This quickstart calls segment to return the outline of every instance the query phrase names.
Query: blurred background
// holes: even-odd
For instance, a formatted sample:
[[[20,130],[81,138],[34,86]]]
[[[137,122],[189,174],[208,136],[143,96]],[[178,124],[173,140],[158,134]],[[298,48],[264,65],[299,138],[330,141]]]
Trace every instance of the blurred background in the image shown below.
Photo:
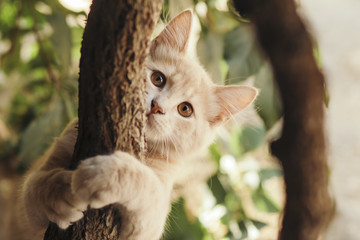
[[[226,0],[187,0],[183,1],[165,0],[160,20],[165,23],[185,8],[193,8],[195,15],[193,39],[190,50],[198,55],[199,60],[215,82],[225,84],[250,84],[262,90],[253,108],[248,109],[219,132],[219,136],[203,159],[194,160],[189,169],[183,176],[183,183],[176,186],[175,200],[164,239],[179,240],[255,239],[276,240],[284,201],[282,171],[276,160],[271,157],[268,150],[269,142],[277,137],[281,129],[281,107],[269,64],[257,46],[251,24],[234,13],[231,3]],[[59,135],[67,123],[77,115],[77,84],[82,34],[90,4],[89,0],[1,0],[0,5],[0,214],[0,240],[1,228],[9,224],[5,211],[11,203],[19,179],[37,157],[43,154],[55,137]],[[330,191],[336,199],[336,214],[324,239],[333,240],[358,240],[358,225],[360,221],[360,166],[358,162],[360,154],[360,114],[357,110],[360,97],[360,84],[357,78],[360,74],[360,23],[359,18],[360,0],[298,0],[298,8],[315,40],[314,54],[327,79],[329,102],[326,108],[327,116],[328,148],[331,179]]]

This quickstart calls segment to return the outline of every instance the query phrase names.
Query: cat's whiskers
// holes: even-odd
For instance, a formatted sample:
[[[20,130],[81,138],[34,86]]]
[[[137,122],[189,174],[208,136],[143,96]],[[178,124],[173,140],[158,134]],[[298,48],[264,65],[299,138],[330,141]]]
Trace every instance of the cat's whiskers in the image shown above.
[[[149,153],[157,153],[166,158],[167,163],[169,160],[171,148],[172,147],[170,144],[174,145],[173,144],[174,140],[171,140],[171,136],[167,137],[165,134],[171,130],[169,125],[165,120],[164,118],[160,117],[156,117],[152,120],[154,120],[153,128],[151,131],[157,140],[154,140],[152,145],[150,149],[149,148]]]
[[[176,138],[170,135],[169,136],[170,142],[171,142],[174,148],[176,154],[177,152],[178,154],[178,150],[177,146],[178,142],[177,142]]]
[[[164,135],[164,131],[165,133],[167,129],[165,129],[163,128],[168,126],[165,122],[163,118],[156,118],[156,130],[158,133],[156,134],[160,135],[160,142],[159,140],[160,148],[160,152],[161,156],[166,156],[167,154],[166,148],[167,144],[166,137]]]
[[[162,156],[166,156],[166,138],[162,136],[161,147],[162,147],[161,150],[161,154]]]
[[[156,152],[156,149],[158,149],[159,142],[157,141],[153,141],[153,143],[150,150],[149,151],[150,155],[151,154]]]
[[[166,145],[164,136],[161,136],[160,143],[160,148],[159,146],[160,150],[159,148],[160,154],[162,157],[165,156],[165,145]]]
[[[180,149],[184,141],[178,137],[172,136],[171,135],[172,142],[174,146],[175,150],[176,153],[180,153]],[[175,131],[174,135],[179,136],[177,135],[181,136],[182,134],[181,130],[179,129],[175,129]]]
[[[166,138],[166,151],[167,149],[166,154],[166,161],[168,165],[169,162],[169,151],[170,151],[169,147],[168,138]]]

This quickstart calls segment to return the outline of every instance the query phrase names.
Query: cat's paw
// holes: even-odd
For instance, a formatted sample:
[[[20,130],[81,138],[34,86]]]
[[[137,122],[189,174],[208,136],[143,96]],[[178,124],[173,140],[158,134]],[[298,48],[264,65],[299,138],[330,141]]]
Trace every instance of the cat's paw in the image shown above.
[[[129,163],[137,160],[129,154],[121,152],[117,152],[113,154],[105,156],[96,156],[82,161],[74,173],[72,181],[72,189],[73,193],[83,200],[89,203],[91,208],[101,208],[107,205],[119,202],[121,197],[126,195],[126,191],[127,187],[125,182],[130,178],[128,177],[129,171]]]
[[[87,203],[79,198],[71,192],[70,183],[71,185],[71,173],[69,172],[60,177],[65,181],[61,184],[53,185],[52,188],[52,194],[47,197],[47,206],[45,209],[45,213],[49,221],[56,223],[60,228],[65,229],[75,222],[79,220],[83,217],[83,213],[87,208]]]

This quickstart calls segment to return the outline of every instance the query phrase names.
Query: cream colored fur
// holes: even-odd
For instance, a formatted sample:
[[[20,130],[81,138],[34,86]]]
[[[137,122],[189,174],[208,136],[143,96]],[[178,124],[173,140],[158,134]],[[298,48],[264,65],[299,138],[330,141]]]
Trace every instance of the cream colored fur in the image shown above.
[[[87,207],[98,208],[111,204],[121,205],[123,222],[121,239],[148,240],[156,240],[161,237],[170,206],[170,197],[173,186],[184,159],[192,157],[207,147],[212,140],[216,128],[230,117],[250,104],[256,96],[257,91],[251,87],[239,86],[215,86],[197,61],[188,57],[186,47],[190,33],[192,11],[186,11],[178,15],[152,43],[150,56],[147,62],[146,100],[148,117],[145,133],[148,146],[145,165],[130,155],[119,151],[107,156],[98,156],[84,160],[75,171],[66,170],[69,166],[77,134],[77,120],[70,124],[48,152],[27,175],[20,194],[17,216],[22,221],[15,228],[17,232],[12,234],[13,239],[40,239],[50,221],[54,222],[64,229],[81,218]],[[167,81],[163,88],[156,87],[151,81],[151,76],[154,71],[161,71],[165,76]],[[194,111],[190,117],[184,117],[179,114],[177,106],[183,102],[190,102]],[[156,101],[162,109],[163,113],[151,113],[151,101]]]

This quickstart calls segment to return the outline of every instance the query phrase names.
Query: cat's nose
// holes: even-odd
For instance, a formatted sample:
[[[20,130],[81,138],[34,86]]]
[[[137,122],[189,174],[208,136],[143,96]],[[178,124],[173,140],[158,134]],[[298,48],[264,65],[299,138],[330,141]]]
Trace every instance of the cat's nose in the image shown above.
[[[158,104],[155,100],[152,100],[151,105],[151,109],[149,114],[164,114],[164,111],[163,110]]]

